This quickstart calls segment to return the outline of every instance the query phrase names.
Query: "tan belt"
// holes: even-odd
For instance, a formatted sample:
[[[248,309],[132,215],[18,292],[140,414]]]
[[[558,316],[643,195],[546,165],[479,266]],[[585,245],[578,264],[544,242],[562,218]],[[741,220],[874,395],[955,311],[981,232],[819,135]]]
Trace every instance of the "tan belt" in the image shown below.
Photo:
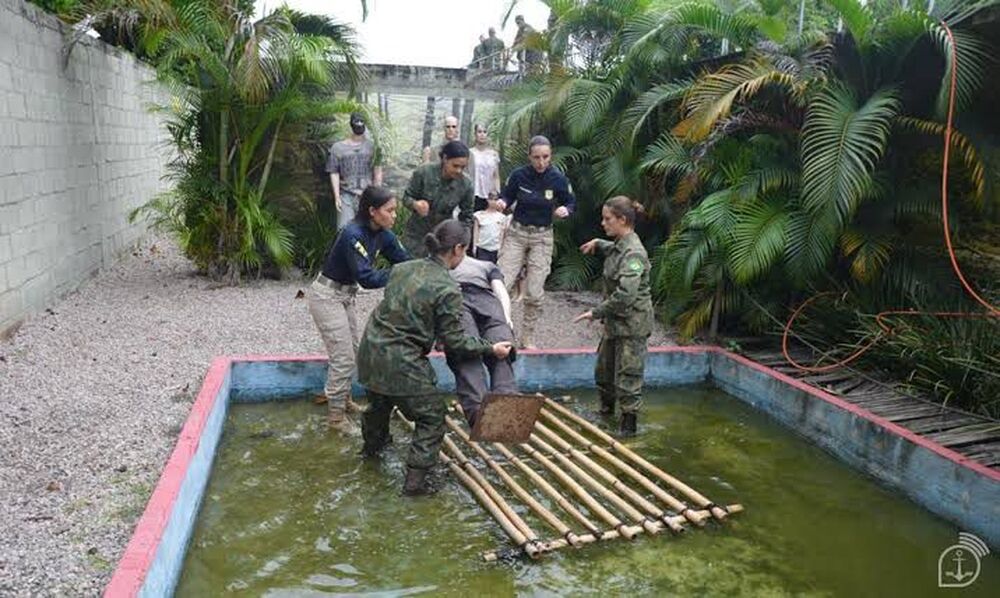
[[[325,287],[342,292],[356,292],[359,287],[355,284],[343,284],[328,278],[321,274],[319,274],[316,279],[315,282]]]
[[[512,220],[511,226],[518,229],[526,232],[535,233],[546,232],[551,230],[553,228],[550,226],[541,226],[529,225],[523,224]]]

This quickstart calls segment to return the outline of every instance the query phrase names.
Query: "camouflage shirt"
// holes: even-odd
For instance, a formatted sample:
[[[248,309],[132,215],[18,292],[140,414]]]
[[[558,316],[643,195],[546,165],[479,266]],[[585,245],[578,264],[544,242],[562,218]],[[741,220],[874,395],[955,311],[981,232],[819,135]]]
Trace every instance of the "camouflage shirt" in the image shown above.
[[[646,337],[651,334],[653,318],[650,285],[650,263],[645,249],[637,234],[633,232],[622,237],[615,242],[604,240],[598,241],[598,251],[605,256],[603,275],[603,281],[605,300],[592,310],[594,317],[604,321],[606,335],[610,337]]]
[[[458,219],[464,223],[471,232],[474,206],[473,185],[467,176],[452,180],[442,178],[440,162],[419,166],[414,172],[403,197],[403,203],[412,211],[403,231],[401,240],[411,255],[421,257],[427,255],[422,239],[435,226],[444,220],[452,218],[455,208],[459,209]],[[414,200],[426,200],[430,203],[427,217],[420,217],[413,209]]]
[[[450,276],[447,267],[437,258],[431,257],[402,263],[393,267],[383,298],[368,320],[357,353],[358,381],[370,391],[391,396],[412,396],[437,394],[436,376],[427,356],[438,338],[448,352],[463,356],[484,356],[492,353],[492,344],[484,339],[464,335],[461,323],[462,296],[457,284]]]

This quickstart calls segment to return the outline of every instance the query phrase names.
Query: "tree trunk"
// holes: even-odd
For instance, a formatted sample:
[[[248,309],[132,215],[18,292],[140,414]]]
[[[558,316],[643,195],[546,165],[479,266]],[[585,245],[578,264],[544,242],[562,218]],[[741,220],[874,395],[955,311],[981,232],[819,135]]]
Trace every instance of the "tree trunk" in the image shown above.
[[[709,334],[710,341],[715,342],[717,338],[721,308],[724,282],[720,282],[719,286],[718,286],[713,300],[712,311]]]
[[[471,147],[475,142],[472,132],[474,109],[475,100],[470,98],[464,100],[464,104],[462,112],[461,131],[461,138],[467,142]]]
[[[422,148],[431,146],[431,139],[434,123],[435,97],[428,95],[427,100],[425,117],[422,140]]]

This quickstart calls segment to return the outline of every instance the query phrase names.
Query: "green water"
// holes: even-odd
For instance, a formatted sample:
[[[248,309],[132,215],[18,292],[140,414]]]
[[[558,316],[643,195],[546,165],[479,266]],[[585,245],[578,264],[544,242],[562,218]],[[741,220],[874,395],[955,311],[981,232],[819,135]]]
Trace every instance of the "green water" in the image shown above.
[[[538,560],[485,564],[481,552],[508,544],[502,532],[458,482],[442,475],[442,491],[429,498],[407,499],[400,496],[407,432],[394,429],[397,442],[380,462],[363,462],[355,455],[360,439],[328,435],[325,426],[325,410],[306,401],[234,406],[231,411],[176,595],[182,596],[452,595],[456,596],[567,595],[863,596],[1000,595],[1000,558],[986,556],[977,582],[963,591],[937,589],[937,561],[942,550],[956,543],[958,529],[877,485],[739,401],[711,388],[696,387],[648,392],[639,436],[629,444],[635,449],[720,504],[740,501],[747,510],[722,526],[713,524],[676,538],[667,534],[560,551]],[[595,409],[594,394],[574,391],[577,410]],[[543,538],[556,535],[524,511],[520,512]]]

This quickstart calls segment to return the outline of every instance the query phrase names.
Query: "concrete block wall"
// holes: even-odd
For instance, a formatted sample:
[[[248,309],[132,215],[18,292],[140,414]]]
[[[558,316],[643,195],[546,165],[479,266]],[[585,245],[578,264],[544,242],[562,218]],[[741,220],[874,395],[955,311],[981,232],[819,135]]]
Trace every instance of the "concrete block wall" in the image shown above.
[[[68,62],[64,62],[64,47],[68,28],[53,16],[22,0],[0,0],[0,338],[12,331],[24,317],[53,303],[136,243],[145,231],[143,223],[129,224],[128,213],[167,187],[162,178],[168,156],[164,143],[166,136],[158,117],[150,112],[150,105],[166,101],[167,94],[153,82],[154,72],[128,53],[87,37],[73,49]]]

